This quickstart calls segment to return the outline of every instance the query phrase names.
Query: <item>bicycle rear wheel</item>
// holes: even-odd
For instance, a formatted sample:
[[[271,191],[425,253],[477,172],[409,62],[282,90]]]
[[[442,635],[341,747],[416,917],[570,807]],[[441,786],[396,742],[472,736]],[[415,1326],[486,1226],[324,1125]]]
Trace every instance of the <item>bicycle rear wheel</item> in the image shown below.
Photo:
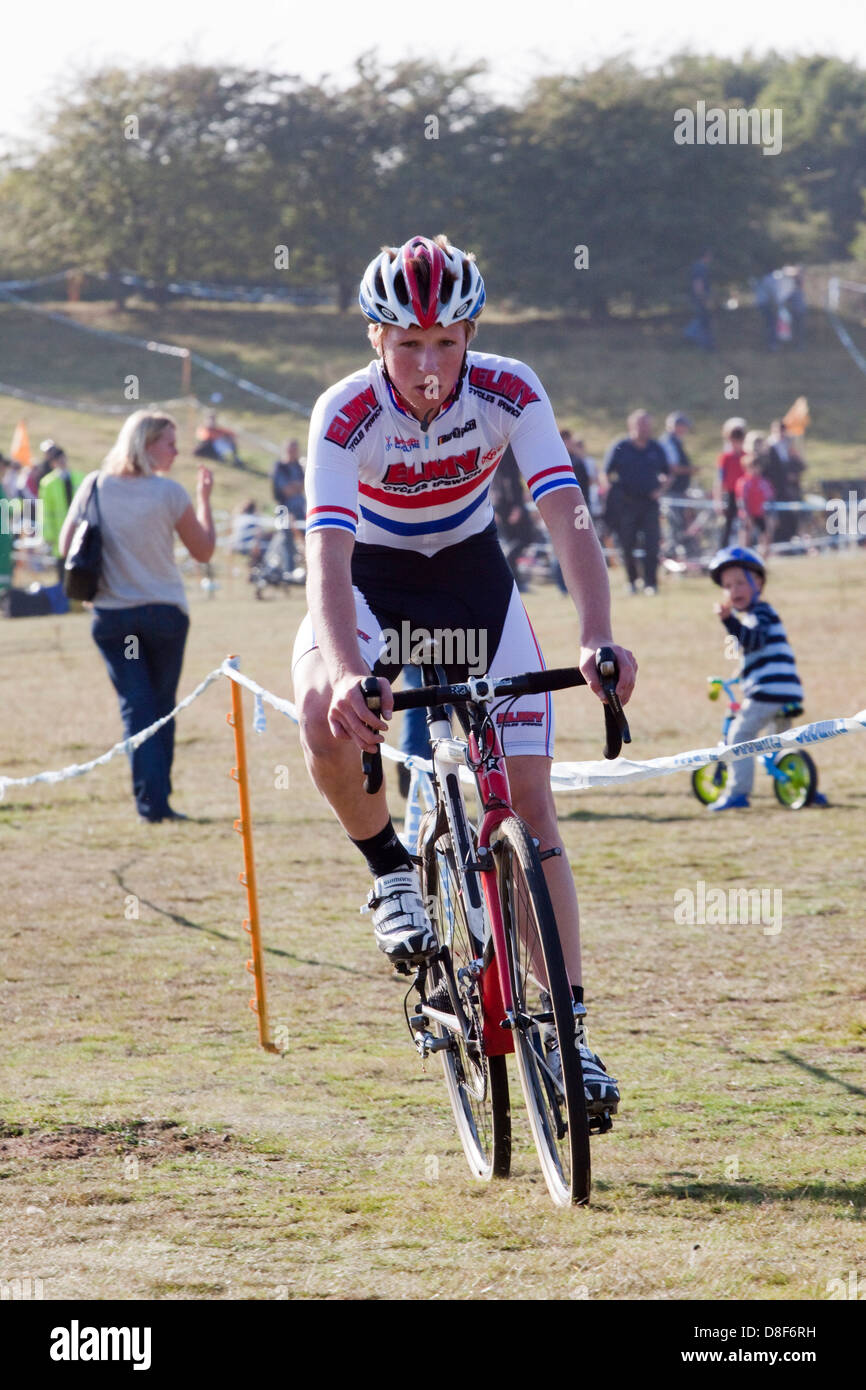
[[[514,1039],[519,1073],[530,1125],[548,1189],[557,1205],[585,1204],[589,1201],[591,1181],[590,1136],[580,1056],[575,1043],[575,1023],[572,993],[564,963],[557,927],[537,848],[525,824],[516,815],[501,822],[492,842],[498,861],[498,881],[514,1006]],[[560,1066],[551,1063],[553,1033]]]
[[[453,984],[449,990],[448,974],[441,959],[434,959],[428,968],[428,1002],[439,1011],[455,1017],[453,1026],[430,1020],[430,1031],[450,1044],[440,1052],[449,1097],[461,1143],[471,1171],[481,1181],[509,1176],[511,1157],[511,1125],[506,1056],[488,1056],[484,1049],[479,973],[483,944],[475,940],[468,923],[463,892],[450,834],[444,832],[424,846],[425,822],[418,836],[422,854],[422,892],[430,909],[441,947],[446,947],[450,956]],[[454,1016],[455,999],[459,1011]]]
[[[777,754],[774,760],[775,767],[784,774],[784,780],[773,779],[774,792],[780,804],[789,809],[801,809],[812,802],[817,785],[818,777],[816,765],[808,753],[800,751]]]

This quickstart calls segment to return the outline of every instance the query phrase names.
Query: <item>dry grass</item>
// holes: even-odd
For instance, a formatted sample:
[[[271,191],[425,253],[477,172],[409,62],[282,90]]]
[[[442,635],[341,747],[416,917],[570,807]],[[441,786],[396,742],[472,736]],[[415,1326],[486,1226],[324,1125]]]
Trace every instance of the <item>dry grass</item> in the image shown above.
[[[258,1051],[246,977],[235,797],[225,685],[219,683],[180,720],[175,800],[194,820],[173,826],[139,827],[121,760],[78,781],[9,793],[0,808],[4,853],[4,1054],[0,1175],[0,1278],[42,1277],[47,1297],[274,1298],[278,1297],[823,1298],[830,1281],[863,1264],[866,1000],[861,943],[866,744],[856,733],[818,747],[816,757],[832,809],[791,814],[779,809],[762,774],[751,812],[714,821],[691,796],[684,776],[560,799],[564,834],[581,890],[592,1039],[623,1083],[624,1106],[613,1133],[596,1143],[593,1208],[563,1213],[550,1206],[520,1113],[514,1179],[488,1188],[474,1184],[460,1155],[437,1067],[422,1072],[401,1019],[401,988],[374,949],[367,920],[357,918],[365,872],[307,782],[292,724],[275,714],[249,742],[257,856],[273,1020],[287,1024],[291,1048],[282,1060]],[[119,735],[117,705],[82,616],[12,622],[0,628],[0,768],[19,776],[97,755]],[[631,708],[636,758],[711,743],[720,711],[704,699],[705,677],[725,665],[707,581],[667,584],[657,600],[617,598],[617,633],[641,658],[641,687]],[[771,589],[799,655],[810,719],[852,712],[865,704],[862,653],[866,556],[862,553],[779,563]],[[213,603],[196,591],[182,694],[231,649],[263,685],[289,693],[288,660],[302,595],[256,604],[241,579],[227,574]],[[697,881],[782,889],[783,930],[768,937],[759,926],[676,926],[673,894]],[[558,758],[598,757],[602,724],[586,693],[558,698]],[[551,663],[571,660],[576,628],[567,603],[549,587],[530,595],[530,611]],[[278,766],[289,767],[289,790],[275,787]]]

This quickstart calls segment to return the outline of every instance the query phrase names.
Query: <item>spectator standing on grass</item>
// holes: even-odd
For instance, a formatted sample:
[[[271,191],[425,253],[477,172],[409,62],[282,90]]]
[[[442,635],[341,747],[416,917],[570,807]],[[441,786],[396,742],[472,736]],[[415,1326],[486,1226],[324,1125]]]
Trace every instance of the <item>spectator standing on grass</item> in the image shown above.
[[[283,569],[291,574],[295,567],[297,540],[304,535],[304,523],[306,511],[304,464],[300,456],[298,439],[290,438],[286,443],[283,456],[275,461],[271,475],[273,496],[276,506],[285,510],[278,514],[278,523],[284,535]]]
[[[692,266],[689,275],[689,291],[693,317],[683,333],[686,338],[709,352],[715,349],[715,341],[711,318],[711,301],[710,268],[712,260],[712,251],[706,247]]]
[[[772,520],[766,511],[766,505],[774,499],[774,489],[763,473],[765,454],[765,438],[759,431],[750,431],[745,439],[743,460],[744,472],[736,484],[736,493],[740,522],[741,544],[747,547],[760,546],[761,555],[766,561],[773,532]]]
[[[583,439],[576,439],[570,429],[562,429],[560,434],[567,451],[571,465],[583,497],[582,506],[586,508],[585,523],[593,526],[592,494],[594,490],[597,498],[597,487],[593,489],[593,480],[597,479],[597,469],[594,462],[585,455]],[[562,594],[567,594],[568,590],[564,580],[560,563],[553,555],[551,567],[551,578]],[[576,515],[575,524],[579,521]]]
[[[722,432],[725,445],[717,460],[717,469],[713,492],[716,512],[723,518],[721,541],[722,548],[727,546],[738,515],[738,505],[736,491],[737,484],[744,471],[743,462],[746,421],[738,416],[725,421]]]
[[[669,498],[684,499],[691,482],[694,469],[685,448],[684,437],[693,428],[690,419],[682,412],[671,412],[666,419],[666,428],[659,441],[670,466],[669,481],[665,494]],[[687,507],[675,504],[669,512],[670,531],[674,544],[681,544],[687,523]]]
[[[140,409],[127,419],[100,470],[87,476],[76,493],[60,534],[59,553],[66,556],[76,527],[84,515],[97,519],[90,492],[95,486],[102,540],[102,567],[94,604],[92,632],[118,696],[126,738],[164,717],[174,707],[189,624],[188,607],[182,578],[174,556],[174,536],[178,535],[194,560],[207,563],[215,550],[215,534],[210,503],[213,473],[203,465],[198,470],[196,508],[182,484],[168,476],[177,454],[175,421],[168,415]],[[130,754],[134,795],[141,820],[150,822],[185,819],[169,805],[175,729],[172,719]]]
[[[18,481],[19,465],[12,460],[0,455],[0,500],[4,499],[11,501],[18,499],[20,495],[18,487]]]
[[[766,454],[765,475],[773,487],[777,502],[797,502],[802,501],[801,476],[805,469],[805,465],[782,420],[773,420],[766,441]],[[796,510],[782,510],[776,516],[775,539],[780,542],[788,542],[798,530],[799,514]]]
[[[628,435],[612,445],[605,463],[605,473],[611,485],[608,495],[607,520],[619,540],[631,594],[638,592],[638,568],[634,551],[643,545],[644,594],[655,595],[659,545],[659,499],[666,487],[670,466],[661,445],[652,437],[652,418],[644,409],[637,409],[627,417]]]
[[[45,458],[49,465],[49,470],[39,483],[38,496],[42,504],[42,538],[51,549],[57,564],[58,582],[62,582],[64,560],[60,556],[58,545],[62,526],[72,501],[75,492],[83,480],[83,473],[69,469],[66,453],[60,445],[48,439],[42,446]]]

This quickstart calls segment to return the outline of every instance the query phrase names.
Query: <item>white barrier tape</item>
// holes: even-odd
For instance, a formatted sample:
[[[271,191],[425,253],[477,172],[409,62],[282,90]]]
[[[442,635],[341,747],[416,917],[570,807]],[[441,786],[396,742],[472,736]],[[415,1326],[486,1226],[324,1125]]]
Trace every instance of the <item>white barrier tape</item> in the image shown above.
[[[814,494],[800,501],[785,502],[781,501],[769,501],[765,503],[765,511],[793,511],[823,513],[828,509],[828,501],[821,496]],[[683,508],[698,511],[717,511],[721,519],[724,510],[710,498],[704,497],[691,498],[678,496],[668,497],[659,498],[662,510],[673,508]]]
[[[41,783],[54,784],[80,776],[110,761],[118,755],[127,753],[137,748],[154,734],[178,713],[193,703],[222,673],[222,667],[218,667],[209,673],[199,685],[168,714],[138,733],[116,744],[104,754],[86,763],[71,765],[59,770],[43,772],[26,778],[15,778],[0,776],[0,801],[4,796],[7,787],[25,787]]]
[[[861,371],[866,375],[866,359],[854,342],[841,320],[832,310],[828,309],[828,316],[835,331],[841,343]]]
[[[551,785],[555,791],[584,790],[590,788],[646,779],[689,769],[693,770],[713,762],[738,760],[827,740],[844,733],[866,729],[866,708],[851,717],[817,722],[738,744],[696,750],[643,762],[635,762],[621,757],[613,762],[554,763],[551,770]]]

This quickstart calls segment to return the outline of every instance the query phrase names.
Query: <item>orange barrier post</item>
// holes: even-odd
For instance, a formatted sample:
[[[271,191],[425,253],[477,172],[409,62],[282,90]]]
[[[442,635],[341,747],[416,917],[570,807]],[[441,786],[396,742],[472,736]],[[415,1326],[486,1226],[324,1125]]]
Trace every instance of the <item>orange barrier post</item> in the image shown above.
[[[282,1050],[271,1041],[267,1010],[266,983],[262,955],[257,895],[243,717],[242,691],[238,682],[230,681],[232,708],[225,720],[234,730],[237,765],[229,774],[238,785],[240,810],[240,817],[234,821],[234,829],[242,836],[244,869],[238,876],[239,880],[247,889],[248,917],[244,919],[243,928],[251,936],[252,958],[246,961],[246,968],[255,978],[255,996],[250,999],[250,1008],[257,1014],[260,1045],[267,1051],[280,1055]]]

